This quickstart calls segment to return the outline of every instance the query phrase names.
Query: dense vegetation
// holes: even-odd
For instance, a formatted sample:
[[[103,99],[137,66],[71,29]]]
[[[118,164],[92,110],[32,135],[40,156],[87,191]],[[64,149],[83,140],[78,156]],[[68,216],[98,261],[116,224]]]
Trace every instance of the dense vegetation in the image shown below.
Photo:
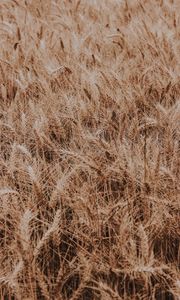
[[[22,300],[44,299],[49,300],[180,300],[180,190],[178,185],[180,177],[180,12],[180,0],[41,0],[0,0],[0,7],[0,211],[0,300]]]

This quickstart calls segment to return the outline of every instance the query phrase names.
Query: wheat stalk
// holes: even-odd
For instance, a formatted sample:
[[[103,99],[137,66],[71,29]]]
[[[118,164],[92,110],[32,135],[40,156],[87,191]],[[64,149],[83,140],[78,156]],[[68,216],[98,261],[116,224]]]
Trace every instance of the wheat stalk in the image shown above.
[[[52,235],[56,233],[59,229],[60,222],[61,210],[57,210],[56,215],[55,213],[54,219],[52,223],[49,227],[49,228],[45,233],[42,238],[38,243],[36,246],[36,248],[34,250],[34,258],[35,258],[39,255],[40,251],[41,250],[43,246],[45,246],[51,236]]]

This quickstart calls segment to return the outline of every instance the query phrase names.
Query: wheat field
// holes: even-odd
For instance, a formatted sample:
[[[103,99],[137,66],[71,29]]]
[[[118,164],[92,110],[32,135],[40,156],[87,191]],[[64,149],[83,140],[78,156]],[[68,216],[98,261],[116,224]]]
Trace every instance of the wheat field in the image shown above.
[[[180,0],[0,0],[0,173],[0,300],[180,300],[180,99]]]

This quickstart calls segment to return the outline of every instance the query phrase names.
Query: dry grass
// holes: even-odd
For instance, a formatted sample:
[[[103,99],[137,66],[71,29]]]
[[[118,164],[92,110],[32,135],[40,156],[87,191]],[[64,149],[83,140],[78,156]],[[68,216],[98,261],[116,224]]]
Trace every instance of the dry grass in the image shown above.
[[[0,0],[0,8],[0,186],[0,299],[23,300],[43,299],[48,300],[106,300],[110,299],[129,300],[180,300],[180,196],[178,183],[180,176],[180,0],[49,0]]]

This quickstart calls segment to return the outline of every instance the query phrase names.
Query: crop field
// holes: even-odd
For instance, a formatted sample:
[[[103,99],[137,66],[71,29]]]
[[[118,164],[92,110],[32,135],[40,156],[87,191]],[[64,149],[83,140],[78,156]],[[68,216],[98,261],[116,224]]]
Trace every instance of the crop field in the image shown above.
[[[180,300],[180,72],[180,0],[0,0],[0,300]]]

